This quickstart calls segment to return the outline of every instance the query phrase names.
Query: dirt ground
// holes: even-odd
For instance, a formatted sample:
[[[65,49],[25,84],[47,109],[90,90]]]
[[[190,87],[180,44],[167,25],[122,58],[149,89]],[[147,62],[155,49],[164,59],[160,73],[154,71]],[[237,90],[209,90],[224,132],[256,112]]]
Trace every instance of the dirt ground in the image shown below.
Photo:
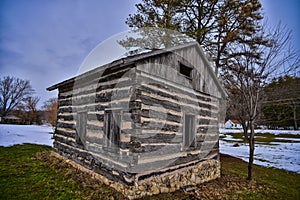
[[[150,197],[146,197],[142,199],[173,199],[171,200],[180,199],[234,199],[235,194],[248,193],[259,191],[261,192],[266,190],[265,185],[259,184],[255,181],[248,181],[244,178],[229,174],[222,174],[221,178],[216,180],[198,185],[199,186],[167,194],[162,194]],[[38,159],[48,163],[63,173],[67,174],[67,176],[73,179],[77,182],[82,186],[82,195],[88,199],[124,199],[124,196],[120,193],[109,187],[105,185],[99,180],[93,179],[89,174],[72,167],[70,164],[53,156],[48,152],[41,154],[37,156]],[[226,155],[221,155],[221,162],[244,162],[239,159]]]

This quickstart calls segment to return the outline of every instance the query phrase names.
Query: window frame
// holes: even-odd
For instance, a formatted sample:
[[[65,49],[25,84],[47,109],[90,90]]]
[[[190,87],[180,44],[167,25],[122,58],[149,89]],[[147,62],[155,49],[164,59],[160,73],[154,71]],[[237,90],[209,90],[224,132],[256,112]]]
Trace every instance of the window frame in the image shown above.
[[[183,150],[188,150],[196,147],[196,115],[187,113],[185,113],[183,119],[183,140],[182,147],[183,145]],[[187,118],[191,118],[192,119],[192,123],[187,123]],[[189,124],[189,129],[187,126],[187,124]],[[189,131],[187,131],[187,129],[191,130]]]
[[[192,78],[192,73],[194,68],[182,62],[179,62],[179,70],[178,70],[180,74],[181,75],[191,80]],[[188,71],[188,73],[185,72]]]
[[[119,152],[120,148],[120,139],[122,123],[122,113],[124,113],[120,110],[105,110],[104,113],[103,135],[103,139],[102,146],[103,150],[110,152],[114,152],[115,153]]]
[[[87,115],[88,115],[86,110],[82,110],[77,112],[76,125],[76,132],[77,130],[75,137],[76,143],[81,145],[85,145],[86,141],[87,123]]]

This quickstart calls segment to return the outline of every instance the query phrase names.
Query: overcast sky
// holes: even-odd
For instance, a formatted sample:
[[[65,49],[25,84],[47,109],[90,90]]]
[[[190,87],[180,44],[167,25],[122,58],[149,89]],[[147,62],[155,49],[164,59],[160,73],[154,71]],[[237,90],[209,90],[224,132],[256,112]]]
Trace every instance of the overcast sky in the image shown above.
[[[8,75],[30,80],[31,84],[36,91],[36,95],[41,97],[40,105],[49,98],[56,97],[57,92],[47,92],[46,88],[65,79],[75,76],[80,66],[84,59],[93,48],[101,42],[115,34],[128,30],[125,21],[129,14],[135,12],[135,5],[139,0],[28,0],[0,0],[0,77]],[[300,0],[261,0],[265,15],[269,20],[271,24],[275,25],[280,21],[293,31],[293,43],[300,50],[300,30],[299,26],[300,17],[299,13],[300,9]]]

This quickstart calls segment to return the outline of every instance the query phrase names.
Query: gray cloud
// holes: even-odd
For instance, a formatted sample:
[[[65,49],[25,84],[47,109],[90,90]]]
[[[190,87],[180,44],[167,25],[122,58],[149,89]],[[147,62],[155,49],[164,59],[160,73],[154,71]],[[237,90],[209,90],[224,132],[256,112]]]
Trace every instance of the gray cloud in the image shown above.
[[[56,95],[56,93],[46,92],[46,87],[58,82],[76,75],[77,72],[86,55],[100,42],[112,35],[128,29],[124,22],[129,13],[133,12],[135,2],[130,0],[108,1],[88,0],[90,1],[69,0],[61,1],[57,0],[49,1],[42,1],[38,0],[24,1],[19,0],[9,1],[3,0],[0,4],[0,75],[11,75],[30,80],[32,85],[36,91],[38,96],[41,96],[41,102]]]

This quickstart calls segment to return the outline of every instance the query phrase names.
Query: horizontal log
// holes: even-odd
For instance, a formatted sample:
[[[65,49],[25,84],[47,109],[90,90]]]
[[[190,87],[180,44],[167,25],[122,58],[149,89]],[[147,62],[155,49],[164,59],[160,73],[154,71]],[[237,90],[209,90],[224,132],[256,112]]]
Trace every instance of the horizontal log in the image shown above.
[[[75,120],[74,115],[73,114],[67,115],[63,115],[59,114],[58,116],[58,120],[71,121]]]
[[[146,95],[140,95],[140,97],[139,97],[141,100],[143,104],[150,106],[159,105],[165,108],[165,109],[169,109],[173,111],[180,112],[181,112],[180,104],[179,106],[178,104],[174,105],[175,104],[168,102],[170,101],[155,99],[157,98],[150,97]]]
[[[76,129],[76,125],[74,124],[61,122],[57,122],[57,125],[55,126],[63,128],[74,129],[75,130]]]
[[[58,104],[59,107],[66,106],[71,106],[73,104],[72,99],[65,100],[59,99]]]
[[[161,131],[169,131],[178,132],[183,128],[180,126],[176,125],[172,125],[166,124],[162,122],[154,122],[144,121],[143,123],[142,121],[141,128],[144,130],[157,130],[158,132]]]
[[[204,102],[200,99],[196,99],[198,98],[195,95],[191,94],[188,95],[188,98],[186,98],[182,97],[182,93],[181,92],[177,93],[172,91],[164,92],[160,90],[156,90],[152,88],[147,87],[146,85],[143,85],[138,88],[142,91],[144,91],[150,94],[153,94],[158,95],[162,97],[171,99],[177,101],[179,105],[180,104],[183,103],[196,106],[207,109],[211,110],[212,109],[217,109],[217,107],[210,104],[205,103],[201,103]],[[210,99],[206,98],[205,99],[206,102],[210,102]],[[171,94],[167,93],[169,92],[173,93]],[[192,98],[192,97],[196,97],[196,98]]]
[[[130,182],[127,181],[131,179],[126,179],[123,177],[132,177],[133,175],[127,172],[123,169],[118,166],[114,163],[115,164],[108,163],[110,164],[105,164],[105,160],[102,160],[90,154],[85,151],[81,151],[77,149],[71,148],[58,142],[55,142],[55,149],[56,147],[58,153],[74,161],[79,164],[100,174],[106,177],[111,180],[119,182],[129,186],[134,184],[131,180]],[[113,175],[112,170],[117,170],[119,174],[114,174]],[[124,159],[126,161],[130,161],[129,157]],[[113,166],[118,168],[120,169],[114,169],[110,167]]]
[[[136,83],[131,79],[119,79],[119,81],[110,81],[105,83],[107,84],[103,85],[99,85],[95,91],[92,92],[97,92],[95,93],[100,94],[106,91],[107,90],[112,90],[115,94],[115,95],[120,91],[126,91],[125,88],[129,88],[133,86]],[[130,91],[129,89],[128,91]]]
[[[74,131],[74,133],[66,131],[64,131],[59,128],[58,127],[55,131],[55,134],[60,135],[67,137],[69,137],[75,139],[75,134],[76,134],[74,130],[70,129],[73,131]]]
[[[144,154],[140,156],[144,156],[147,157],[147,154],[152,153],[151,156],[155,152],[160,155],[162,155],[161,160],[163,160],[163,155],[166,154],[175,152],[180,150],[181,146],[182,145],[178,144],[174,143],[176,144],[164,145],[146,145],[138,147],[133,149],[132,152],[135,153]]]
[[[88,86],[96,84],[103,85],[102,83],[108,82],[112,80],[118,80],[122,77],[126,76],[132,79],[134,71],[132,71],[133,73],[128,73],[134,65],[129,66],[128,64],[128,66],[124,66],[120,67],[119,68],[112,71],[109,69],[104,70],[106,71],[101,70],[93,73],[94,72],[89,72],[89,75],[82,75],[75,78],[74,81],[70,82],[69,84],[65,84],[59,87],[59,93],[63,95],[58,96],[60,97],[64,97],[63,93],[71,92],[72,90],[73,95],[78,95],[78,90],[82,94],[92,93],[91,92],[90,90],[95,90],[93,89],[87,89],[81,90],[79,89],[84,88]],[[111,71],[111,73],[108,73],[108,71]]]
[[[77,77],[76,80],[75,84],[73,87],[74,89],[81,88],[86,87],[84,86],[91,85],[97,83],[101,83],[108,82],[112,80],[116,80],[122,78],[120,77],[129,76],[128,72],[129,72],[132,66],[127,66],[125,67],[121,67],[113,71],[107,68],[104,72],[91,73],[90,75],[82,78],[82,76]]]
[[[135,129],[131,128],[129,129],[123,129],[121,130],[121,134],[130,135],[139,135],[141,130],[139,129]]]
[[[71,82],[68,84],[66,84],[58,88],[59,90],[59,94],[62,93],[68,92],[73,90],[74,82],[75,81]]]
[[[213,115],[213,112],[208,110],[205,110],[200,107],[191,107],[187,105],[181,105],[174,102],[171,102],[167,100],[163,99],[158,99],[154,97],[148,96],[144,94],[142,94],[141,93],[140,98],[143,104],[150,106],[159,105],[165,108],[165,109],[177,112],[185,112],[192,113],[196,115],[207,116],[209,117]]]
[[[103,161],[103,163],[107,163],[111,162],[116,164],[119,163],[118,165],[125,167],[129,164],[133,162],[132,159],[133,159],[132,156],[127,154],[127,152],[118,151],[120,150],[120,149],[117,151],[110,151],[110,149],[106,147],[105,148],[102,144],[94,143],[87,143],[87,147],[88,151],[93,152],[93,155]]]
[[[72,98],[73,94],[72,89],[71,91],[67,91],[67,92],[60,91],[58,94],[58,99],[68,99]]]
[[[84,87],[80,87],[76,89],[74,88],[70,88],[70,91],[59,93],[59,99],[70,99],[74,96],[75,97],[77,97],[81,95],[92,94],[96,92],[96,89],[102,86],[105,88],[109,89],[110,88],[112,84],[116,84],[120,82],[131,80],[131,78],[127,77],[122,77],[122,78],[109,81],[109,82],[98,83],[97,81],[92,82]],[[108,87],[104,86],[107,85],[108,85]],[[100,90],[99,88],[98,91]]]
[[[88,130],[97,131],[101,132],[100,131],[102,132],[103,130],[103,126],[98,125],[100,126],[93,124],[87,124],[86,129]]]
[[[78,96],[74,96],[70,99],[60,99],[59,104],[59,106],[74,105],[76,106],[81,105],[95,103],[104,103],[119,100],[127,97],[131,97],[132,95],[131,89],[125,86],[132,86],[134,82],[130,81],[125,82],[127,83],[121,83],[127,85],[116,85],[114,89],[112,85],[109,85],[109,87],[112,87],[110,90],[101,90],[101,92],[96,93],[96,91],[91,91],[91,93],[76,95]]]
[[[196,154],[189,154],[188,152],[187,156],[182,157],[178,157],[172,165],[174,166],[178,165],[182,165],[184,163],[189,163],[193,161],[206,160],[204,159],[209,158],[216,159],[216,157],[218,154],[218,149],[211,149],[207,151],[203,150],[198,152],[200,153]]]
[[[67,106],[69,107],[59,107],[58,110],[58,114],[63,113],[72,113],[73,110],[71,106]]]
[[[137,76],[137,77],[137,82],[140,83],[144,83],[155,86],[158,88],[163,89],[168,91],[172,91],[177,93],[189,96],[192,94],[183,88],[181,88],[175,87],[169,84],[167,84],[164,82],[156,80],[150,77],[149,73],[146,77],[142,72],[141,74],[139,70]],[[218,99],[214,97],[209,94],[194,90],[193,93],[197,98],[198,99],[202,101],[208,102],[217,100]]]
[[[135,141],[141,144],[146,143],[178,143],[182,142],[182,136],[174,134],[168,134],[156,133],[158,134],[154,134],[148,135],[144,134],[139,136],[139,135],[132,137],[132,141]]]
[[[164,156],[170,154],[178,152],[182,151],[181,150],[181,144],[172,143],[174,144],[166,145],[146,145],[145,147],[145,145],[138,147],[135,148],[131,150],[134,153],[138,153],[141,157],[142,158],[152,157],[155,156],[160,157],[161,162],[162,161],[164,160]]]
[[[133,150],[142,146],[141,145],[139,142],[135,141],[131,141],[129,142],[120,142],[119,145],[120,149],[127,149],[131,152],[135,151]]]
[[[103,103],[93,103],[85,105],[79,106],[74,105],[66,107],[61,107],[58,109],[58,113],[60,114],[71,113],[76,113],[79,111],[87,111],[96,112],[112,109],[118,110],[116,109],[123,110],[128,110],[128,106],[130,110],[134,109],[138,109],[136,108],[140,107],[140,102],[132,102],[126,99],[124,99],[124,101]]]
[[[198,124],[210,124],[211,120],[209,119],[198,119]]]
[[[154,110],[146,109],[142,109],[141,114],[142,117],[149,118],[155,118],[162,119],[173,122],[182,123],[182,117],[178,115],[171,114],[170,112],[166,111],[166,113]]]
[[[66,144],[70,146],[72,146],[76,148],[84,149],[83,145],[80,144],[75,141],[76,140],[72,138],[62,137],[58,135],[54,135],[54,140],[59,142],[62,143]]]

